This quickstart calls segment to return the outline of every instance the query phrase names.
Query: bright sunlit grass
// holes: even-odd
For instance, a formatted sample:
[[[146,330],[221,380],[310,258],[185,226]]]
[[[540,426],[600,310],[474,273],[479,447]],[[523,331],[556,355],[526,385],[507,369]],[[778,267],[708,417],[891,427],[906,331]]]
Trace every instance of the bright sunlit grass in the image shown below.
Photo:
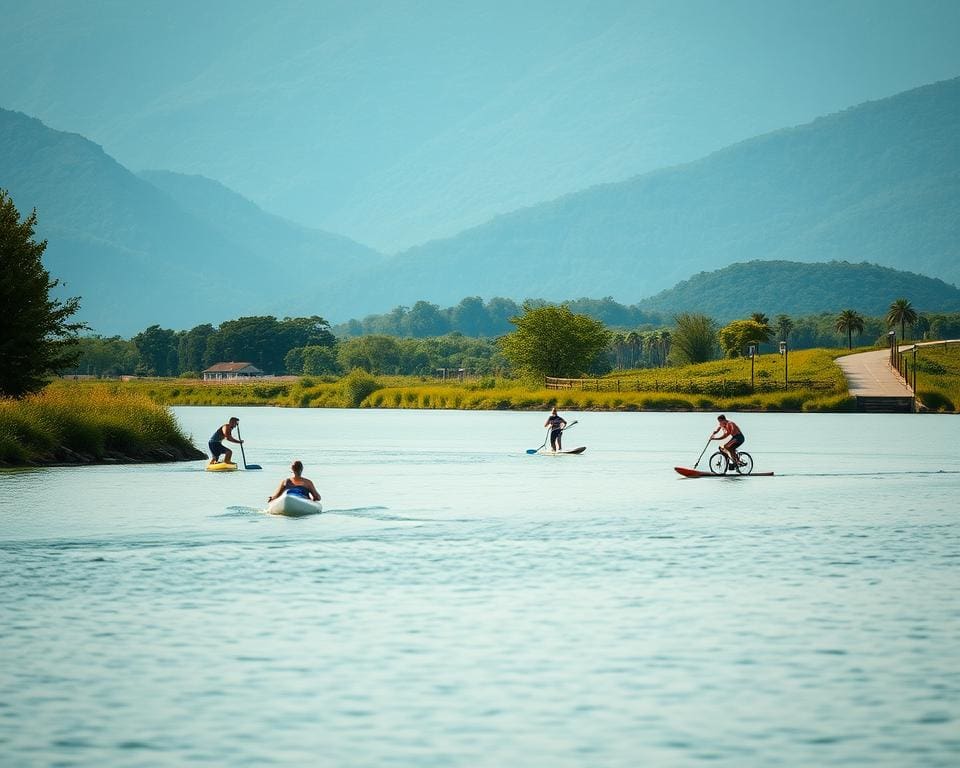
[[[146,393],[117,384],[58,381],[37,394],[18,400],[0,399],[0,462],[21,463],[62,458],[69,452],[97,459],[110,455],[120,455],[136,459],[162,452],[187,452],[193,448],[169,410],[156,402]]]

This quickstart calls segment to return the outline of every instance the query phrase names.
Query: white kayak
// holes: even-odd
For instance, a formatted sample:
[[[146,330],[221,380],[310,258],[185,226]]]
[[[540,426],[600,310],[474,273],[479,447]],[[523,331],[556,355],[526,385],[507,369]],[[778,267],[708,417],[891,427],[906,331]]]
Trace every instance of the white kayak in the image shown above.
[[[268,503],[267,512],[270,514],[292,516],[299,516],[315,514],[322,512],[322,504],[318,501],[311,500],[298,494],[284,493],[279,497]]]

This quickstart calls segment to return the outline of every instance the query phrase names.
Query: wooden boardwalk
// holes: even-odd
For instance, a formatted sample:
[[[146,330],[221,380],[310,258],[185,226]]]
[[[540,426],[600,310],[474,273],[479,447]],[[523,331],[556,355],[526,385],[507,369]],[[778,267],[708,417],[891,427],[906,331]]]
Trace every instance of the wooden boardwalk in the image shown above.
[[[914,393],[907,383],[890,364],[891,354],[889,348],[875,351],[842,356],[836,360],[844,374],[851,394],[857,398],[857,411],[868,412],[915,412]]]
[[[916,400],[914,391],[910,384],[891,363],[891,349],[881,349],[874,351],[847,355],[836,359],[846,379],[850,393],[857,398],[857,410],[867,412],[916,412]],[[913,351],[924,346],[948,345],[959,344],[960,340],[950,340],[906,345],[901,345],[897,348],[901,358],[905,352]]]

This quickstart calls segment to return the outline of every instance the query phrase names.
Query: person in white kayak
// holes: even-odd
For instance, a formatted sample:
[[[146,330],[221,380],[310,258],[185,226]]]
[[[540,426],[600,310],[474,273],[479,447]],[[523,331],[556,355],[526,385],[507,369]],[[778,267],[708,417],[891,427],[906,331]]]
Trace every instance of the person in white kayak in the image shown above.
[[[557,408],[553,407],[544,425],[550,428],[550,442],[552,450],[556,452],[562,450],[562,431],[567,425],[567,421],[557,414]]]
[[[312,481],[302,476],[303,469],[303,465],[300,460],[296,460],[291,464],[292,476],[281,481],[276,491],[266,500],[269,502],[279,497],[285,493],[299,495],[314,501],[320,501],[321,497]]]

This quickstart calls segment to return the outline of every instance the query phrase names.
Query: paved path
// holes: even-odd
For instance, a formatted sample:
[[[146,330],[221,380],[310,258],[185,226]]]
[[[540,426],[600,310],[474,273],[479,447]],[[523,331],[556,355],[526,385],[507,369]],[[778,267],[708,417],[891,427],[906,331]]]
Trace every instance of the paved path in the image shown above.
[[[912,396],[912,391],[889,365],[890,349],[883,349],[875,351],[848,355],[836,359],[844,374],[851,395],[866,397],[897,397]]]

